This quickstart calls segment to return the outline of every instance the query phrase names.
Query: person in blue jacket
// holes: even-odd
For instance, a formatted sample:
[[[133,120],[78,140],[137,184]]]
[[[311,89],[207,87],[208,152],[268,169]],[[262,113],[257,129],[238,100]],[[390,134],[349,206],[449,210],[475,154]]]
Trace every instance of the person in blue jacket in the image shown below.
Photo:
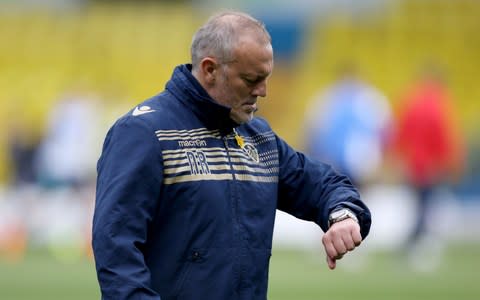
[[[194,35],[191,50],[191,63],[176,67],[164,91],[140,104],[115,122],[107,134],[97,168],[98,173],[93,228],[93,247],[97,273],[103,299],[163,299],[223,299],[266,299],[269,263],[272,246],[272,238],[276,208],[298,218],[315,222],[325,233],[322,238],[329,268],[334,269],[339,258],[359,245],[369,232],[371,221],[370,212],[347,177],[337,173],[328,165],[311,159],[291,147],[274,133],[266,121],[254,116],[258,98],[267,96],[267,80],[273,69],[273,53],[270,36],[261,22],[246,14],[238,12],[223,12],[210,18]]]

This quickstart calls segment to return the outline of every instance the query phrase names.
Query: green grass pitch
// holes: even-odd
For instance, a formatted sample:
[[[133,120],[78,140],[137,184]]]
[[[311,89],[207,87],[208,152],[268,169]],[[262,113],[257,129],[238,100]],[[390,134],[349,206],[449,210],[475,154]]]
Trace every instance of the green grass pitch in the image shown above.
[[[362,268],[352,270],[344,266],[348,261],[339,261],[336,271],[329,271],[320,248],[317,256],[310,252],[275,249],[271,259],[268,300],[313,300],[317,299],[340,300],[402,300],[406,299],[413,300],[480,300],[480,245],[465,244],[449,247],[437,269],[432,272],[413,272],[401,256],[390,253],[369,253]],[[43,251],[30,251],[24,261],[13,263],[0,260],[0,299],[5,300],[77,300],[100,299],[93,262],[86,259],[72,263],[59,262]]]

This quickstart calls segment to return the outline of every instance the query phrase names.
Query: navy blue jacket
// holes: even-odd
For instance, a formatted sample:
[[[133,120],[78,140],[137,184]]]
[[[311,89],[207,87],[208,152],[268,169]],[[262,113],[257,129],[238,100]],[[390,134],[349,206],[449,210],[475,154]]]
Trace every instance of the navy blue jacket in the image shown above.
[[[357,214],[363,238],[367,235],[370,227],[370,213],[347,178],[334,172],[330,166],[310,159],[292,148],[272,131],[267,122],[259,118],[238,126],[229,118],[229,109],[214,102],[191,74],[191,65],[183,65],[176,68],[164,92],[147,100],[117,121],[108,132],[97,168],[98,173],[95,210],[93,224],[93,246],[98,277],[104,299],[120,300],[125,299],[188,299],[203,300],[266,299],[269,261],[271,254],[273,229],[276,208],[302,219],[314,221],[326,232],[329,212],[340,207],[347,207]]]

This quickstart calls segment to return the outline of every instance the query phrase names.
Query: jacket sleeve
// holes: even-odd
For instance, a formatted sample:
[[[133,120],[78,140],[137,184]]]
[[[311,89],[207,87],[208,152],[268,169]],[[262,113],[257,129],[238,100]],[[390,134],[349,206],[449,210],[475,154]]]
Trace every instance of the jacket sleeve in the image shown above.
[[[162,168],[159,146],[156,140],[153,130],[148,128],[140,119],[127,118],[118,121],[109,131],[104,142],[102,153],[97,165],[97,183],[96,198],[93,222],[93,237],[92,242],[98,279],[102,293],[102,299],[120,300],[125,299],[159,300],[160,296],[150,287],[150,272],[146,265],[143,252],[146,242],[149,227],[159,198]]]
[[[301,153],[296,151],[292,148],[284,141],[277,136],[277,142],[279,153],[279,161],[280,167],[279,174],[279,192],[278,209],[286,212],[298,218],[305,220],[312,221],[318,224],[325,233],[328,229],[328,217],[331,212],[339,208],[348,208],[354,212],[358,217],[363,239],[368,235],[371,223],[371,215],[369,210],[365,204],[360,200],[360,196],[358,192],[347,177],[338,173],[330,166],[321,162],[313,160]]]

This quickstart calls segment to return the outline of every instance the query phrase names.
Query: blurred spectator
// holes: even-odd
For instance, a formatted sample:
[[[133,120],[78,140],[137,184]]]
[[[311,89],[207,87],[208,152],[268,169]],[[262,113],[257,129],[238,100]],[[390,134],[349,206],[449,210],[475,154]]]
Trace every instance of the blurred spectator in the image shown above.
[[[30,129],[20,121],[16,120],[10,127],[8,133],[8,152],[10,159],[12,171],[12,176],[10,180],[11,185],[15,187],[20,188],[25,185],[31,185],[36,183],[36,171],[34,167],[34,162],[38,146],[38,141],[33,136]]]
[[[340,69],[338,79],[332,86],[315,98],[311,107],[308,111],[307,126],[306,151],[318,159],[327,162],[346,175],[359,187],[373,179],[379,170],[382,163],[384,146],[391,117],[391,109],[386,97],[379,91],[360,78],[353,65],[345,65]]]
[[[455,122],[451,99],[441,72],[437,66],[431,65],[424,68],[419,78],[406,93],[403,99],[395,131],[394,144],[394,152],[399,160],[406,179],[415,192],[417,199],[417,218],[412,232],[407,241],[407,246],[412,253],[417,250],[416,247],[422,235],[426,233],[429,209],[433,206],[431,202],[436,188],[450,180],[458,180],[464,165],[464,153],[462,138]]]
[[[93,99],[88,93],[76,90],[76,91],[69,93],[58,102],[50,112],[45,138],[40,145],[38,159],[39,180],[42,186],[54,188],[59,187],[81,187],[93,180],[95,172],[95,164],[94,162],[98,155],[100,142],[98,142],[97,135],[99,107],[94,103]]]
[[[27,244],[27,232],[26,223],[22,217],[21,205],[16,202],[8,201],[4,201],[3,197],[0,197],[0,260],[17,261],[21,260],[24,256]]]

